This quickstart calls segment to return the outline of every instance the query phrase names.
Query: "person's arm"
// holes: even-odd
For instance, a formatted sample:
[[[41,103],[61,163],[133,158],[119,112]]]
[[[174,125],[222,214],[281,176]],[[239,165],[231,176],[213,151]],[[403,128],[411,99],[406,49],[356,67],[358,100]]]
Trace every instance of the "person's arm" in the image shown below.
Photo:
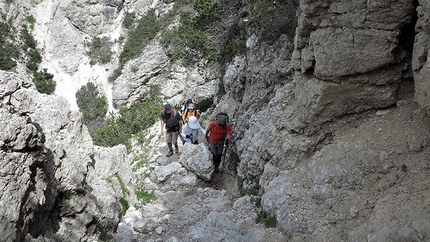
[[[164,133],[164,126],[165,126],[163,118],[161,118],[161,134],[163,137]]]
[[[205,138],[208,142],[209,140],[209,136],[213,127],[214,123],[214,121],[212,121],[208,127],[206,131]]]
[[[186,138],[186,133],[185,133],[187,129],[187,128],[186,124],[183,128],[182,132],[180,134],[185,141]]]
[[[206,130],[201,127],[200,126],[199,131],[204,135],[206,135]]]
[[[182,120],[179,114],[177,114],[178,116],[179,129],[179,133],[183,132],[182,131],[182,128],[183,124]]]

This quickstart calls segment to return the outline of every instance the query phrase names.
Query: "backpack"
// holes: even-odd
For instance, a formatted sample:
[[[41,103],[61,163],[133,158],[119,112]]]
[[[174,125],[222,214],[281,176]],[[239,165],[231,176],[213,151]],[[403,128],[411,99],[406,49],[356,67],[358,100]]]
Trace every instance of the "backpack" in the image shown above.
[[[169,120],[174,117],[176,121],[176,118],[177,112],[176,108],[173,108],[173,112],[172,112],[170,117],[168,121],[166,118],[166,114],[168,113],[164,112],[167,110],[163,109],[163,120],[167,127],[168,125],[168,127],[174,122],[170,122],[168,123]]]
[[[175,117],[177,112],[176,108],[173,108],[173,114]],[[164,108],[163,110],[163,116],[167,115],[166,114],[166,110]]]
[[[215,119],[218,125],[220,125],[222,127],[226,127],[229,122],[229,117],[227,113],[221,112],[216,115]]]

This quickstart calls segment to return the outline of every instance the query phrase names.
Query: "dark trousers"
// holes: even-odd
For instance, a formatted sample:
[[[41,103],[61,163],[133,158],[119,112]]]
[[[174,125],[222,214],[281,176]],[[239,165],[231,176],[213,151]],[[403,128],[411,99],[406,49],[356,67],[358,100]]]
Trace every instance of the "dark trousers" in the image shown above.
[[[198,140],[193,141],[195,142],[189,142],[196,145],[198,144]],[[186,142],[183,138],[182,141],[184,145]]]
[[[213,155],[213,161],[216,168],[218,168],[221,162],[221,159],[224,146],[224,141],[222,141],[222,142],[216,145],[209,142],[209,148],[211,152]]]

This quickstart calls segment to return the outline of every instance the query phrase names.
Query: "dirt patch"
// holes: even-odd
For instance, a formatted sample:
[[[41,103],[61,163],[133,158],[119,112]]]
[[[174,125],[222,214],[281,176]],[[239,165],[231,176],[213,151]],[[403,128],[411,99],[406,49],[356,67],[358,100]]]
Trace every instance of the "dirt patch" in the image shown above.
[[[237,181],[237,177],[236,175],[231,172],[233,171],[224,170],[223,172],[217,173],[214,174],[211,181],[207,183],[209,188],[210,187],[217,190],[226,190],[229,195],[235,198],[239,197],[239,191]]]

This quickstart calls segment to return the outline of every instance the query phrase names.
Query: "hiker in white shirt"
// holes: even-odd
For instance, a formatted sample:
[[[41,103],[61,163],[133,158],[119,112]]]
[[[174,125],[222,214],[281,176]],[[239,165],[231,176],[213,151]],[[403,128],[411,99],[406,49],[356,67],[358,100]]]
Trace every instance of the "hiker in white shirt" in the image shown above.
[[[183,139],[183,143],[188,142],[192,143],[193,144],[198,144],[198,134],[199,130],[204,136],[206,134],[206,130],[201,127],[196,117],[194,116],[190,117],[187,123],[183,127],[181,135]]]

